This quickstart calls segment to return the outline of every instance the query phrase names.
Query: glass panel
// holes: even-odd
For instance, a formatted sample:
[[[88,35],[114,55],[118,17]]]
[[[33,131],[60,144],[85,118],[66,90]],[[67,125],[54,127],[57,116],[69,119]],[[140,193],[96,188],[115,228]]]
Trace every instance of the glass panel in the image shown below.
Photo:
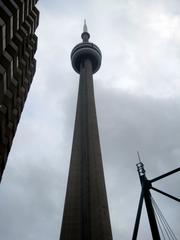
[[[17,13],[17,31],[19,29],[20,25],[20,12],[18,8]]]
[[[11,61],[10,66],[10,76],[12,79],[13,75],[13,61]]]
[[[10,39],[12,39],[13,35],[13,17],[11,17],[10,20]]]
[[[1,77],[0,84],[0,104],[2,101],[2,99],[4,95],[4,91],[5,92],[7,88],[6,77],[6,73],[4,68],[0,65],[0,79]]]

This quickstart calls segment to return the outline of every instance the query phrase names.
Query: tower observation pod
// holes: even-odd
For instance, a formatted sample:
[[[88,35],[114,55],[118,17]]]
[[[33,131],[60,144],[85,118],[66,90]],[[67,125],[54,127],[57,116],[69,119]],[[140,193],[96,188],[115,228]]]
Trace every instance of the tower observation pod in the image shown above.
[[[100,49],[94,44],[89,42],[90,35],[88,32],[86,22],[84,23],[83,32],[81,36],[83,40],[83,42],[75,46],[72,51],[71,56],[72,65],[74,70],[78,73],[80,73],[81,66],[85,60],[89,59],[91,61],[92,67],[92,72],[93,74],[97,72],[99,69],[101,65],[101,61],[102,57]]]
[[[101,65],[101,59],[102,57],[100,49],[94,44],[89,42],[90,35],[88,32],[86,22],[84,22],[83,32],[81,36],[83,41],[74,47],[71,54],[71,60],[73,68],[80,75],[78,96],[75,122],[73,140],[70,164],[68,180],[63,214],[60,237],[60,240],[112,240],[112,236],[105,182],[101,152],[98,129],[95,104],[93,81],[93,74],[97,72]]]

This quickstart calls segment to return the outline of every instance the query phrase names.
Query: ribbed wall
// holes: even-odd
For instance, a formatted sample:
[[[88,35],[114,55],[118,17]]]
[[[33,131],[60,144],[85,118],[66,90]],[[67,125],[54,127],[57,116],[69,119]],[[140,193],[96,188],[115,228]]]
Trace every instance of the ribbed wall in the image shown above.
[[[30,87],[36,70],[36,60],[33,58],[37,48],[37,36],[35,35],[35,31],[39,23],[39,12],[35,6],[38,0],[0,0],[0,182],[7,160],[7,159],[12,143],[23,108]]]

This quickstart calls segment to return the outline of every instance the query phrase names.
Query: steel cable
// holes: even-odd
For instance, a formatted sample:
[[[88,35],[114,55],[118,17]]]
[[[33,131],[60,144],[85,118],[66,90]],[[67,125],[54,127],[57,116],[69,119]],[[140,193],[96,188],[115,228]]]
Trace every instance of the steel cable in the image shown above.
[[[178,240],[171,228],[163,215],[155,200],[154,201],[153,197],[151,197],[154,208],[155,208],[161,222],[163,226],[165,231],[168,238],[168,239],[177,240]]]
[[[160,214],[162,217],[167,227],[167,230],[168,228],[171,235],[174,240],[178,240],[171,228],[163,215],[161,211],[156,202],[155,203],[156,205],[160,213]],[[155,201],[155,200],[154,199],[154,201]]]
[[[166,225],[165,225],[161,215],[160,215],[157,207],[153,198],[151,197],[154,208],[155,210],[156,208],[156,211],[161,223],[164,230],[168,239],[171,240],[171,238],[168,232],[169,232],[167,228],[166,229]]]
[[[156,208],[153,203],[154,202],[152,202],[155,214],[156,219],[161,232],[161,236],[162,235],[164,240],[166,240],[165,237],[164,233],[162,229],[160,221],[160,217],[159,216]]]

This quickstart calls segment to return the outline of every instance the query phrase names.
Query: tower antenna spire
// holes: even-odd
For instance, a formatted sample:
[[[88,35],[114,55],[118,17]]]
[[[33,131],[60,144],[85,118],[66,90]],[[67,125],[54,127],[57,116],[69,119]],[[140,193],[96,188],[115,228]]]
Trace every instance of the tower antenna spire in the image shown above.
[[[81,36],[83,40],[83,42],[86,42],[84,43],[88,42],[89,38],[90,38],[90,34],[89,34],[86,22],[86,19],[84,19],[83,32],[81,35]]]
[[[139,163],[142,163],[140,156],[139,151],[137,151],[137,155],[138,157]]]
[[[88,32],[87,24],[86,23],[86,19],[84,19],[84,21],[83,32]]]

